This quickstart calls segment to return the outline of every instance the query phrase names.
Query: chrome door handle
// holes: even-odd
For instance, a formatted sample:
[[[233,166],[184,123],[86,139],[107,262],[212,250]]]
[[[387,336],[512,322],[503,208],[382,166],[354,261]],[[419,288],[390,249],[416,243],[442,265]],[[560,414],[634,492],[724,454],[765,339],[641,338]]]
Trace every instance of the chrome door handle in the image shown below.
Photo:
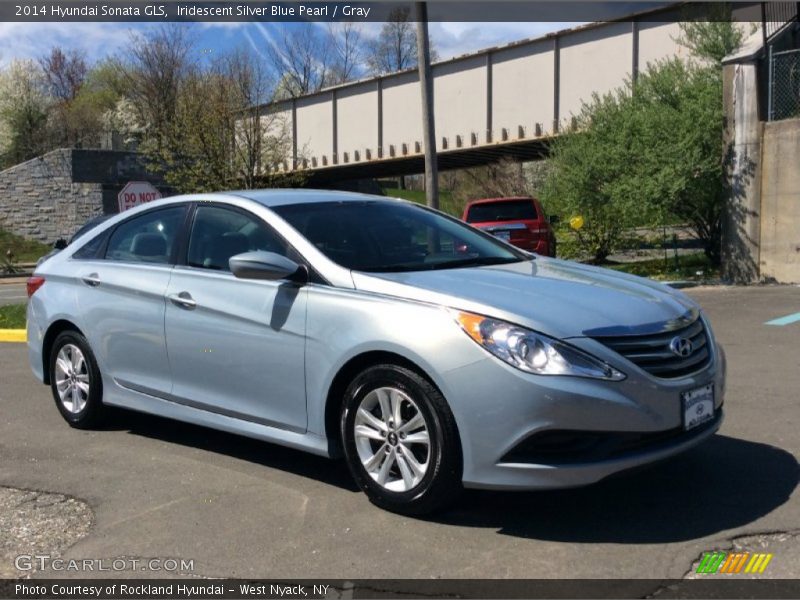
[[[196,301],[194,300],[188,292],[180,292],[182,293],[168,295],[167,297],[171,302],[177,306],[188,309],[194,309],[197,305]]]
[[[81,277],[82,282],[87,285],[91,287],[97,287],[100,283],[100,279],[97,273],[92,273],[88,275]]]

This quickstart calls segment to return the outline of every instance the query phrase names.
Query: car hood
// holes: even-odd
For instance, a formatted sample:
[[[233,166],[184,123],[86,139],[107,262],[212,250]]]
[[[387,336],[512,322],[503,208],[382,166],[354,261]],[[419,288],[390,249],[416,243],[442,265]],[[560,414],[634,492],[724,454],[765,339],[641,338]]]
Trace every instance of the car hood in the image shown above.
[[[359,290],[424,302],[475,312],[510,321],[559,338],[586,336],[637,334],[653,333],[671,329],[699,314],[699,307],[684,294],[663,284],[614,271],[561,260],[538,257],[534,260],[505,265],[398,273],[375,273],[353,272],[354,285]]]

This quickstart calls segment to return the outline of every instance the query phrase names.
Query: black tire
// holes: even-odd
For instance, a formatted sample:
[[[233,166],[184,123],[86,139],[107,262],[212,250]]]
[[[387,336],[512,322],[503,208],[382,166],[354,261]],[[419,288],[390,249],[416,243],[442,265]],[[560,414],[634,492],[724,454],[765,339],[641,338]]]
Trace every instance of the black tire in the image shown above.
[[[106,411],[102,401],[103,391],[102,380],[96,359],[85,337],[76,331],[64,331],[57,336],[53,344],[49,359],[49,369],[51,389],[58,410],[70,426],[80,429],[88,429],[96,427],[101,424],[106,415]],[[58,387],[57,360],[62,349],[78,348],[83,358],[86,367],[81,369],[80,376],[85,375],[88,380],[88,392],[80,409],[74,405],[70,408],[69,401],[62,400]]]
[[[428,514],[452,504],[462,491],[462,457],[460,440],[454,418],[444,397],[429,381],[412,370],[392,364],[381,364],[369,368],[362,372],[354,379],[345,392],[341,414],[340,425],[345,456],[350,470],[357,484],[375,505],[395,513],[416,516]],[[393,388],[399,390],[412,400],[423,417],[429,438],[426,471],[417,484],[406,491],[392,491],[379,484],[367,471],[358,453],[355,436],[356,414],[361,403],[370,393],[381,388]],[[388,435],[382,447],[389,443]],[[374,444],[381,445],[380,439]]]

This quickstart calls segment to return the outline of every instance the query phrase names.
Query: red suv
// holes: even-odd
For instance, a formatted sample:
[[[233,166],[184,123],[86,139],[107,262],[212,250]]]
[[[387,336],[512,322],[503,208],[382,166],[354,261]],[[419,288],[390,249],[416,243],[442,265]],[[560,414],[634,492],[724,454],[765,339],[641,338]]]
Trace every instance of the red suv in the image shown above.
[[[466,205],[463,216],[464,221],[522,249],[546,256],[556,256],[556,241],[551,222],[546,217],[539,201],[530,197],[507,197],[475,200]]]

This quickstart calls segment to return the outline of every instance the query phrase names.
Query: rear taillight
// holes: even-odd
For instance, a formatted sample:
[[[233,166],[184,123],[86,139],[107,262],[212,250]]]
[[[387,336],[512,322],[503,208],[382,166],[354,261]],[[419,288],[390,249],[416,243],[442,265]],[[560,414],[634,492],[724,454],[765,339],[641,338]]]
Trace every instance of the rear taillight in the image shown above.
[[[35,292],[45,283],[45,278],[40,276],[32,276],[28,278],[26,285],[28,298],[32,297]]]

